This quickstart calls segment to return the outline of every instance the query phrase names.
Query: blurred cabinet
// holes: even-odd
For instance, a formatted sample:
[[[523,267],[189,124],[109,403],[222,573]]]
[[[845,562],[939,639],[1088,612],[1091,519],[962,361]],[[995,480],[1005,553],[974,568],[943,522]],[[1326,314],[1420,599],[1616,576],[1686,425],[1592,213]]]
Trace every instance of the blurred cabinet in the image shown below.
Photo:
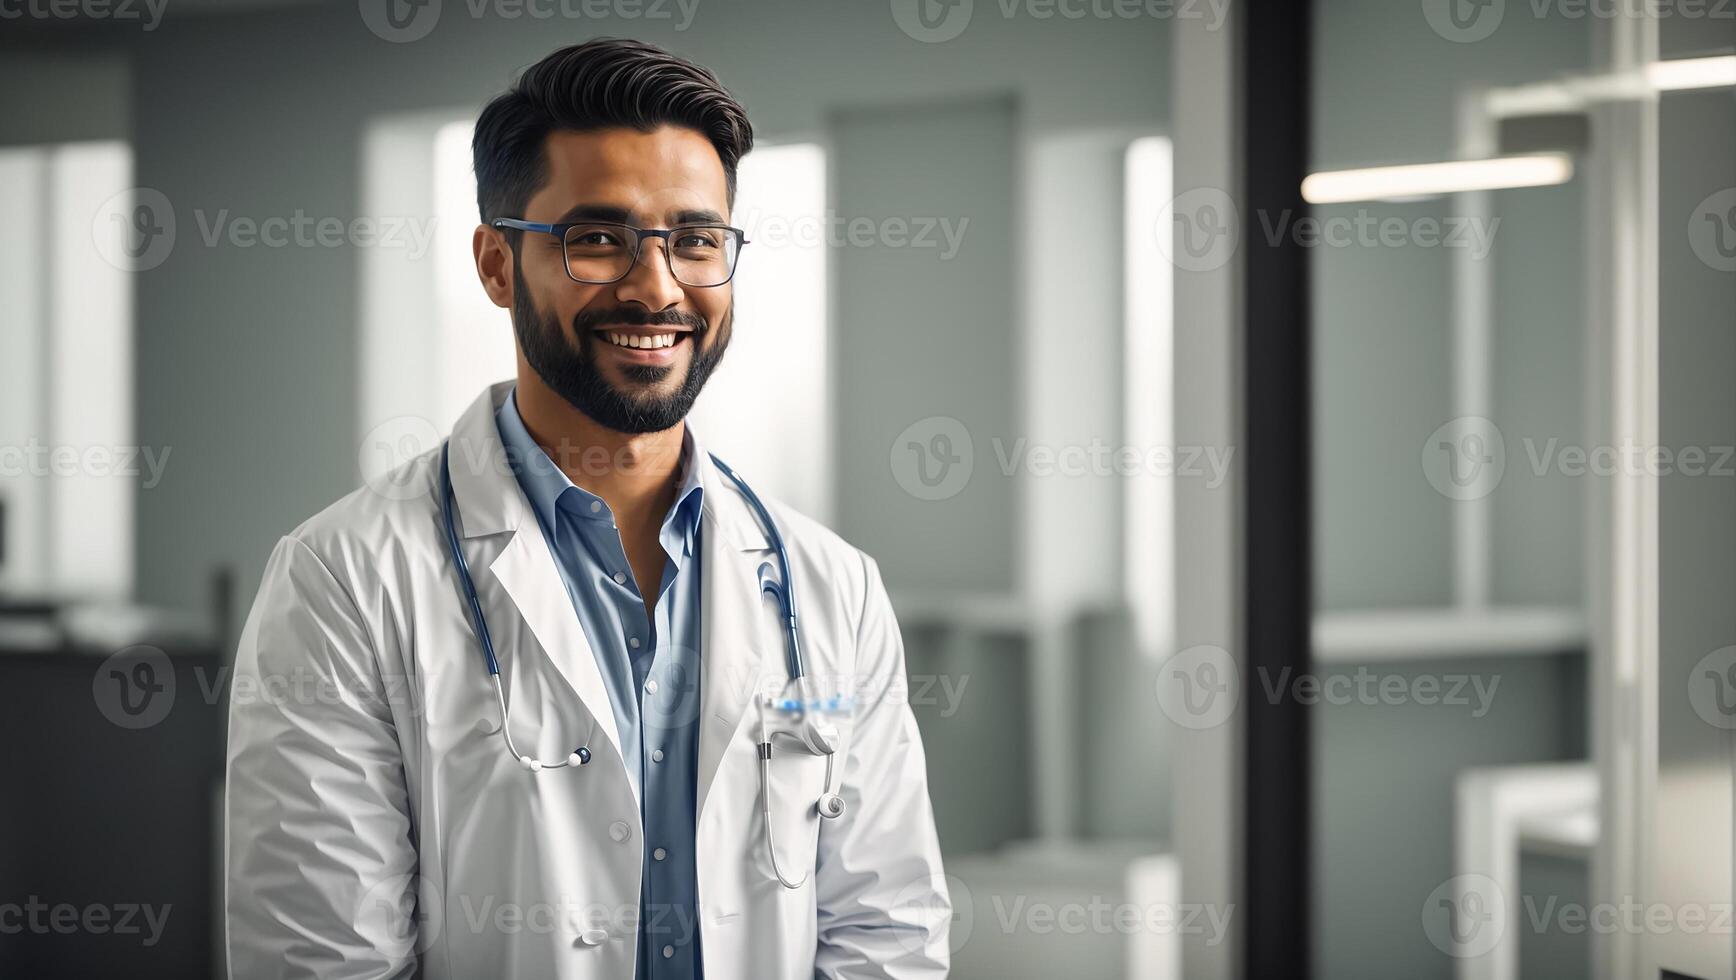
[[[218,877],[213,795],[223,770],[226,667],[216,652],[165,652],[140,646],[112,656],[71,650],[48,653],[0,653],[0,728],[7,742],[0,766],[0,902],[21,907],[7,910],[6,929],[0,933],[0,976],[23,978],[86,977],[187,978],[218,975],[214,929]]]

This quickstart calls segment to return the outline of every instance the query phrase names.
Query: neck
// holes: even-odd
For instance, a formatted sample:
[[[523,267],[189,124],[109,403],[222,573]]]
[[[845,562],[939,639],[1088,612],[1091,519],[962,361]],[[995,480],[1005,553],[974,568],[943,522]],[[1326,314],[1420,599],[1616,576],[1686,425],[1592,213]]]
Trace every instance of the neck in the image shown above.
[[[671,505],[681,477],[681,453],[685,430],[685,421],[659,432],[623,433],[601,426],[547,387],[532,371],[528,380],[521,369],[516,390],[517,405],[528,433],[574,484],[604,499],[619,524],[637,527],[656,526]]]

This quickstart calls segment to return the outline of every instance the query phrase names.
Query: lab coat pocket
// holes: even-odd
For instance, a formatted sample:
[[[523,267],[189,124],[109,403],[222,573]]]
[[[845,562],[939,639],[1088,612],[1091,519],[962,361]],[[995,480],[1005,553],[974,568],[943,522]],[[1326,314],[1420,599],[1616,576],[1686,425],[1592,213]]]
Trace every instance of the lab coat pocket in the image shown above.
[[[790,883],[802,881],[805,887],[815,865],[821,818],[816,804],[826,790],[827,757],[814,753],[787,739],[779,738],[769,763],[771,841],[775,849],[776,865],[766,869]]]

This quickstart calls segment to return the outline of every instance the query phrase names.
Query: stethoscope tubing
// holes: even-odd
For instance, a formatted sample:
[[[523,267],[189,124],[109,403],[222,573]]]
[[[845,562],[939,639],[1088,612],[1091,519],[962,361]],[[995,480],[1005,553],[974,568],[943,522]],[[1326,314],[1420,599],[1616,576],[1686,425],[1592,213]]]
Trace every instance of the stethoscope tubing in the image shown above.
[[[762,579],[762,591],[770,592],[778,603],[780,619],[786,633],[786,660],[789,677],[792,681],[801,679],[806,674],[800,639],[800,631],[795,592],[791,585],[790,563],[784,540],[768,509],[747,482],[713,453],[711,460],[740,490],[767,534],[777,557],[780,579],[777,583]],[[442,446],[442,509],[444,530],[450,554],[458,574],[475,629],[479,638],[487,670],[493,676],[500,675],[498,661],[474,582],[456,533],[454,495],[449,458],[450,442]]]
[[[776,524],[765,505],[747,483],[716,455],[711,454],[712,461],[739,489],[751,507],[773,546],[779,566],[779,585],[762,578],[761,591],[770,592],[778,602],[781,620],[786,634],[786,652],[788,675],[792,681],[800,680],[806,675],[804,658],[802,653],[795,592],[791,584],[790,563],[785,544]]]
[[[520,752],[510,733],[510,712],[492,639],[470,569],[463,553],[456,530],[454,491],[450,465],[450,441],[441,448],[441,509],[445,538],[501,712],[501,734],[510,754],[529,772],[583,766],[591,760],[589,749],[581,745],[563,761],[545,763]],[[786,663],[791,683],[806,677],[790,563],[785,543],[766,506],[744,480],[714,454],[711,461],[737,486],[769,538],[777,558],[780,577],[775,583],[764,577],[762,565],[761,591],[774,595],[786,636]],[[773,740],[778,733],[803,741],[796,734],[771,730],[765,718],[765,702],[760,702],[761,738],[758,747],[761,811],[773,873],[780,884],[789,889],[801,888],[811,876],[811,871],[794,881],[784,875],[778,863],[771,813],[769,770]],[[834,751],[826,751],[825,799],[833,799]],[[834,813],[821,808],[822,816],[838,816],[841,806]]]

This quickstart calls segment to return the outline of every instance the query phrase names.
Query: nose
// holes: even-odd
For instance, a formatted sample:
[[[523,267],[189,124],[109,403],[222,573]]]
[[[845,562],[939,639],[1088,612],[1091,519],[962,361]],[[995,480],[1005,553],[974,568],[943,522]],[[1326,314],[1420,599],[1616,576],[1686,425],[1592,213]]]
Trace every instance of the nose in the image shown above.
[[[666,255],[661,252],[667,245],[662,239],[648,238],[643,241],[634,267],[616,285],[617,300],[624,302],[636,302],[653,311],[668,309],[678,304],[683,296],[682,286],[673,277]]]

